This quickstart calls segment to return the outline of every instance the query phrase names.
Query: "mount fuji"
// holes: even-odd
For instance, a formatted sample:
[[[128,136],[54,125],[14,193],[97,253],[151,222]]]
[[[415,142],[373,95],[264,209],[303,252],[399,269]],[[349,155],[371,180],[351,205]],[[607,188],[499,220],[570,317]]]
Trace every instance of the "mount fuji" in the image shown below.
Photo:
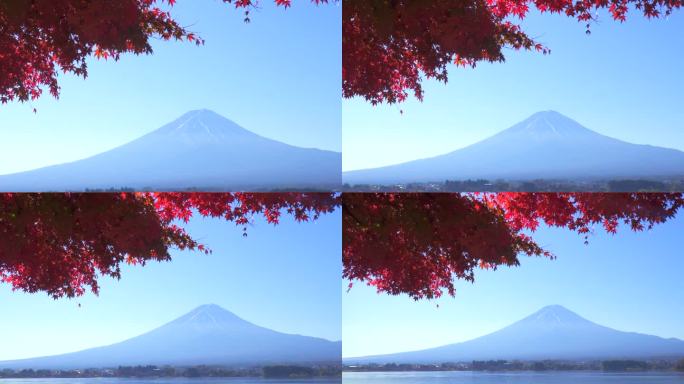
[[[602,135],[584,127],[575,121],[555,111],[543,111],[535,114],[523,121],[489,138],[464,148],[442,155],[379,168],[351,171],[343,173],[343,182],[350,184],[389,184],[419,182],[443,182],[447,180],[484,179],[527,180],[545,179],[560,180],[623,179],[632,178],[658,179],[684,176],[684,152],[677,150],[645,145],[633,144]]]
[[[14,174],[0,176],[0,188],[4,191],[30,192],[51,191],[81,191],[89,189],[177,190],[236,191],[240,190],[265,191],[281,189],[324,190],[339,189],[341,182],[341,153],[329,151],[296,147],[260,136],[209,110],[190,111],[172,122],[133,141],[103,153],[77,161]]]
[[[181,317],[149,332],[116,344],[55,356],[0,362],[0,368],[23,369],[54,369],[107,368],[120,366],[157,365],[191,366],[195,365],[256,366],[271,364],[339,364],[341,360],[341,342],[334,342],[319,338],[281,333],[255,325],[216,305],[203,305]]]
[[[655,336],[615,330],[592,322],[561,306],[556,305],[545,307],[533,314],[511,325],[493,333],[469,341],[418,351],[344,359],[345,363],[430,363],[459,362],[477,360],[548,360],[640,359],[663,358],[661,359],[680,358],[684,357],[684,341],[673,338],[667,339]]]

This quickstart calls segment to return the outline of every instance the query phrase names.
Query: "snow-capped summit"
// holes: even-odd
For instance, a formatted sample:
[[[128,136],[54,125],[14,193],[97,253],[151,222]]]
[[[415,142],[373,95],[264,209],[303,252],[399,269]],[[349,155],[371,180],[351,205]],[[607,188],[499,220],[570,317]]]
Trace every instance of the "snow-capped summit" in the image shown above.
[[[388,362],[401,363],[422,363],[467,362],[474,360],[565,360],[620,359],[671,359],[684,357],[684,341],[672,338],[668,339],[650,335],[620,331],[594,323],[559,305],[552,305],[543,308],[527,317],[495,332],[467,341],[424,350],[377,356],[344,359],[350,363]]]
[[[280,189],[317,190],[338,190],[341,185],[341,153],[323,150],[297,147],[260,136],[241,127],[236,123],[209,110],[197,110],[186,113],[172,122],[133,141],[103,153],[78,161],[0,177],[0,188],[5,191],[79,191],[91,189],[179,190],[197,189],[211,191],[264,191]]]
[[[143,334],[115,344],[61,355],[13,361],[0,362],[0,368],[22,369],[26,368],[41,369],[105,368],[123,365],[169,365],[180,366],[203,365],[242,366],[255,366],[277,364],[300,364],[339,363],[341,359],[341,343],[313,337],[282,333],[253,324],[218,306],[209,304],[198,307],[186,314],[162,326]]]
[[[575,121],[555,111],[542,111],[534,114],[521,122],[482,141],[446,154],[385,167],[345,172],[342,181],[351,184],[390,184],[420,182],[443,182],[447,180],[486,179],[523,180],[551,179],[556,180],[574,180],[642,178],[648,179],[680,177],[684,176],[684,151],[629,143],[594,132]]]

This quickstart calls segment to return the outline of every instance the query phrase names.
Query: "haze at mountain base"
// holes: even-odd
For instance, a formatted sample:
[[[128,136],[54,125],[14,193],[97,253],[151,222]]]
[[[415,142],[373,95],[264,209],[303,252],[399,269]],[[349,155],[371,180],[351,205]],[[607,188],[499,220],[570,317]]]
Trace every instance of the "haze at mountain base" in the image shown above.
[[[684,176],[684,152],[673,149],[628,143],[593,132],[571,119],[555,111],[543,111],[535,114],[521,122],[489,138],[464,148],[442,155],[385,167],[345,172],[342,177],[345,184],[387,184],[421,182],[443,182],[447,180],[486,179],[491,180],[533,180],[537,179],[570,180],[639,178],[652,179]]]
[[[216,305],[203,305],[185,315],[149,332],[115,344],[62,355],[0,362],[0,368],[23,369],[60,369],[116,367],[122,365],[166,365],[183,366],[202,365],[255,366],[271,364],[338,364],[341,360],[341,342],[334,342],[319,338],[281,333],[255,325]]]
[[[134,141],[100,154],[82,160],[9,175],[0,175],[0,187],[5,191],[81,191],[89,189],[180,190],[242,190],[265,191],[281,189],[320,190],[338,189],[341,182],[341,154],[336,152],[297,147],[259,136],[241,127],[232,121],[208,110],[190,111],[172,122]]]
[[[344,358],[346,364],[363,363],[437,363],[479,360],[547,360],[618,359],[681,358],[684,354],[684,341],[677,339],[666,339],[649,335],[620,331],[599,325],[588,320],[561,306],[554,305],[545,307],[533,314],[498,331],[469,341],[416,351],[374,356]]]

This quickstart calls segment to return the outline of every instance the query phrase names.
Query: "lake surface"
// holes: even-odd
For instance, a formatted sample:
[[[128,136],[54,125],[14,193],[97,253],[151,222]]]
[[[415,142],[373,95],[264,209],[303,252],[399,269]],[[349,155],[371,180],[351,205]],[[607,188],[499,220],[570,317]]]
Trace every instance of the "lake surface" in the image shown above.
[[[454,372],[347,372],[343,373],[343,384],[350,384],[624,384],[684,384],[684,374],[672,373],[613,373],[591,372],[546,372],[542,373],[526,372]]]
[[[272,379],[250,378],[162,378],[155,379],[137,378],[41,378],[39,379],[0,379],[0,384],[336,384],[341,383],[341,378],[290,379]]]

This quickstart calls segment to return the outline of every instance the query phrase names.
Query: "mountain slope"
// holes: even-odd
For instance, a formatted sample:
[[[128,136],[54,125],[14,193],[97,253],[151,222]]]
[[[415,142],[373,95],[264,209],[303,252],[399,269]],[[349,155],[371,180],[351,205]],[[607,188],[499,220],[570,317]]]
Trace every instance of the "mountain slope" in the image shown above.
[[[136,140],[106,152],[78,161],[0,177],[0,187],[4,191],[52,191],[123,188],[162,190],[183,190],[191,188],[210,190],[267,190],[284,188],[325,189],[339,188],[341,176],[341,154],[324,150],[300,148],[262,137],[242,128],[235,123],[207,109],[187,113],[178,119]]]
[[[496,332],[468,341],[425,350],[386,355],[344,359],[347,362],[363,363],[374,362],[417,363],[433,363],[496,359],[525,360],[563,359],[568,360],[626,358],[668,358],[684,356],[684,341],[676,339],[666,339],[649,335],[619,331],[593,323],[560,306],[548,306],[526,318]]]
[[[0,362],[0,368],[11,368],[15,369],[32,368],[54,369],[115,367],[121,365],[173,365],[178,366],[201,365],[254,366],[268,364],[340,363],[341,357],[341,343],[318,338],[281,333],[254,325],[215,305],[206,305],[197,308],[189,313],[169,323],[142,335],[115,344],[62,355],[13,361]]]
[[[342,177],[346,184],[380,184],[473,179],[497,179],[520,180],[543,179],[602,179],[671,177],[684,175],[684,151],[629,143],[595,133],[576,122],[554,111],[537,113],[508,129],[475,144],[443,155],[380,168],[345,172]]]

